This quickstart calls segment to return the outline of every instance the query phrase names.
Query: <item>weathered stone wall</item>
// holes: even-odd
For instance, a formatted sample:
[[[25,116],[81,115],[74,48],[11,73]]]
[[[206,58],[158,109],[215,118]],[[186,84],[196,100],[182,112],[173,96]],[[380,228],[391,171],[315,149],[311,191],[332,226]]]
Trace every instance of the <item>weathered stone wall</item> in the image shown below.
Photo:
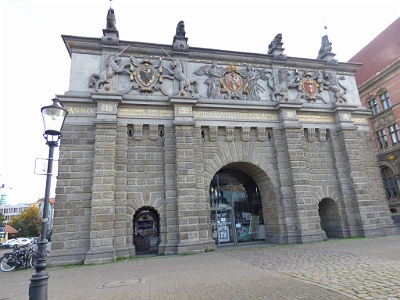
[[[369,222],[371,230],[365,235],[370,236],[378,236],[382,234],[389,235],[393,232],[392,227],[392,220],[390,210],[387,210],[387,206],[385,191],[383,185],[382,179],[378,165],[378,160],[374,153],[370,150],[372,146],[372,140],[369,132],[358,132],[358,139],[359,153],[362,160],[363,172],[364,172],[367,184],[365,187],[365,193],[368,194],[368,202],[362,202],[360,206],[362,206],[362,210],[370,221]]]
[[[94,174],[95,136],[94,126],[71,125],[65,124],[60,148],[59,161],[59,169],[56,192],[57,198],[54,209],[55,213],[53,224],[52,250],[61,250],[57,261],[72,263],[82,263],[85,258],[90,245],[91,215],[93,175]]]
[[[304,243],[321,241],[328,236],[340,237],[385,235],[395,232],[385,200],[377,163],[372,151],[371,140],[367,133],[367,110],[361,107],[353,72],[357,65],[337,62],[330,51],[315,60],[288,57],[282,53],[284,49],[278,44],[266,54],[254,54],[196,48],[189,50],[186,37],[175,37],[173,46],[132,42],[122,46],[117,33],[105,30],[102,40],[77,37],[63,37],[72,59],[69,91],[58,97],[70,113],[66,121],[61,145],[51,254],[49,264],[76,263],[100,263],[134,255],[136,250],[133,241],[133,217],[139,210],[150,209],[159,216],[158,251],[163,254],[194,252],[216,247],[211,235],[209,186],[214,175],[223,168],[239,169],[249,175],[256,183],[261,196],[266,241],[272,243]]]

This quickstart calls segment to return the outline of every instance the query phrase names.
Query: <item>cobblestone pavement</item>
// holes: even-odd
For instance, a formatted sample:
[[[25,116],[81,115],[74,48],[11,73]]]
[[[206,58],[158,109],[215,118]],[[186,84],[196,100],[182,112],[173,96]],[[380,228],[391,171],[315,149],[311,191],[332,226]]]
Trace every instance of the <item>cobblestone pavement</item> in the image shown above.
[[[248,251],[234,250],[224,253],[230,257],[239,259],[260,268],[271,270],[287,275],[305,282],[309,282],[333,291],[337,291],[356,299],[400,299],[400,238],[392,246],[391,251],[398,253],[388,253],[387,258],[383,258],[385,254],[379,252],[380,247],[388,251],[388,247],[383,244],[390,239],[384,239],[352,241],[358,246],[353,249],[354,253],[349,252],[348,245],[350,241],[316,245],[308,245],[272,248],[260,248]]]
[[[305,299],[320,300],[369,299],[400,299],[400,236],[370,239],[340,240],[308,245],[273,246],[265,244],[249,245],[234,248],[228,247],[219,248],[216,252],[192,255],[142,257],[109,264],[67,267],[54,267],[46,269],[50,276],[48,284],[48,299],[197,299]],[[0,272],[0,299],[28,299],[29,282],[34,269],[26,269],[9,272]]]

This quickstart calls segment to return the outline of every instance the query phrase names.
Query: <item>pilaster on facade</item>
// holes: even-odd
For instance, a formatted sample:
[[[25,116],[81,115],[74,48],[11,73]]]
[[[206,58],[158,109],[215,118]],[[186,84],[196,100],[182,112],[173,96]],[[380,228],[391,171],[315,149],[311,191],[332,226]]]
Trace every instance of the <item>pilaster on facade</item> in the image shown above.
[[[320,223],[314,220],[318,220],[318,211],[315,199],[312,198],[308,172],[307,159],[304,152],[302,140],[304,137],[304,130],[300,124],[297,115],[297,109],[302,106],[297,103],[285,103],[278,106],[281,123],[280,136],[282,140],[280,144],[281,149],[277,150],[278,154],[278,167],[281,179],[282,192],[285,206],[288,238],[289,242],[301,242],[305,243],[310,242],[323,241],[324,234],[320,227]],[[287,213],[292,210],[294,214]],[[279,136],[274,134],[275,139]]]
[[[197,249],[201,250],[203,247],[200,241],[201,237],[199,219],[199,208],[202,207],[198,199],[198,192],[196,178],[197,171],[196,164],[196,156],[195,151],[196,139],[202,138],[199,129],[194,127],[195,123],[193,120],[193,106],[197,103],[197,99],[187,98],[171,98],[170,102],[174,105],[175,154],[177,201],[178,214],[179,236],[178,253],[192,251]],[[197,137],[194,136],[197,129]]]
[[[385,196],[385,191],[381,177],[378,160],[372,151],[370,151],[372,142],[369,132],[358,132],[360,142],[359,143],[360,151],[365,154],[362,156],[365,176],[368,185],[370,201],[368,203],[364,202],[360,204],[360,210],[371,216],[372,212],[377,211],[381,212],[375,215],[375,221],[374,228],[369,232],[367,232],[367,236],[379,236],[380,231],[385,233],[385,235],[392,235],[398,233],[396,224],[394,224],[390,210],[386,210],[387,200]]]
[[[202,243],[204,249],[215,249],[215,244],[210,233],[210,205],[209,196],[207,192],[208,188],[205,183],[205,179],[203,175],[204,170],[203,153],[203,148],[204,132],[200,126],[194,126],[194,153],[195,175],[196,190],[197,208],[197,215],[199,227],[199,238]]]
[[[303,130],[300,128],[286,128],[281,130],[280,138],[284,141],[278,153],[278,165],[281,181],[281,188],[285,211],[286,224],[287,230],[287,238],[289,243],[302,243],[323,241],[324,234],[318,222],[314,220],[318,220],[318,210],[316,201],[311,195],[311,191],[307,168],[307,163],[302,144]],[[274,134],[276,140],[278,135]]]
[[[165,204],[165,219],[161,220],[160,229],[160,242],[159,249],[164,252],[162,253],[171,254],[177,253],[177,247],[179,240],[179,228],[177,218],[178,214],[177,193],[177,174],[175,158],[176,147],[175,142],[175,132],[174,127],[169,127],[165,127],[164,139],[165,181],[165,195],[166,199]]]
[[[341,215],[344,226],[343,237],[360,236],[364,235],[363,224],[358,205],[358,201],[362,193],[356,190],[355,179],[353,175],[359,176],[356,180],[361,179],[360,176],[364,176],[360,172],[362,164],[357,146],[356,132],[357,128],[353,123],[352,113],[356,108],[342,105],[338,105],[334,112],[337,129],[330,134],[333,154],[336,162],[335,167],[337,174],[338,183],[340,187],[337,200],[345,213]],[[360,185],[364,183],[360,180]],[[354,154],[353,150],[357,151]],[[355,159],[353,164],[352,159]]]
[[[54,209],[53,231],[52,238],[52,249],[48,264],[59,265],[67,263],[83,264],[90,245],[90,234],[92,187],[93,178],[94,136],[94,125],[86,126],[70,124],[65,124],[63,132],[63,136],[60,147],[59,163],[56,192],[57,196]]]
[[[195,248],[202,249],[200,243],[198,216],[198,205],[196,185],[196,172],[195,161],[194,138],[194,126],[176,125],[175,128],[176,163],[176,174],[177,196],[178,214],[179,236],[178,253],[184,252],[188,252],[188,249]]]
[[[338,133],[332,136],[333,149],[337,164],[338,178],[340,182],[344,206],[346,212],[349,236],[373,236],[381,234],[382,226],[388,227],[387,231],[395,231],[394,225],[392,226],[388,220],[384,220],[383,224],[377,220],[377,215],[370,213],[372,208],[379,202],[378,206],[381,207],[385,205],[385,199],[373,199],[370,192],[366,192],[371,189],[368,183],[368,179],[369,175],[365,166],[372,157],[366,158],[360,149],[369,143],[372,151],[372,146],[368,132],[358,132],[356,126],[352,126],[352,117],[350,112],[342,111],[336,111],[336,119],[340,121]]]
[[[359,209],[357,202],[357,197],[352,175],[352,171],[356,171],[357,167],[360,167],[361,159],[353,166],[350,165],[349,150],[351,153],[351,144],[355,145],[356,141],[354,137],[354,131],[350,130],[342,130],[337,132],[337,131],[331,133],[331,139],[333,155],[335,159],[338,183],[340,187],[339,191],[338,200],[343,203],[343,208],[346,213],[342,215],[343,221],[345,225],[344,235],[349,237],[354,236],[363,236],[364,232],[362,226],[362,222]],[[359,159],[359,155],[357,155],[356,159]]]
[[[94,121],[96,127],[95,132],[95,150],[94,165],[91,208],[91,221],[90,248],[86,255],[85,264],[92,263],[97,263],[115,261],[116,256],[113,242],[114,238],[114,217],[115,195],[115,175],[116,139],[118,122],[105,120],[106,121]]]
[[[115,216],[114,223],[114,236],[113,243],[117,257],[128,257],[134,255],[135,251],[133,241],[133,229],[130,225],[132,221],[132,215],[128,208],[127,193],[127,178],[128,140],[127,127],[117,127],[115,170],[115,203],[114,212]]]

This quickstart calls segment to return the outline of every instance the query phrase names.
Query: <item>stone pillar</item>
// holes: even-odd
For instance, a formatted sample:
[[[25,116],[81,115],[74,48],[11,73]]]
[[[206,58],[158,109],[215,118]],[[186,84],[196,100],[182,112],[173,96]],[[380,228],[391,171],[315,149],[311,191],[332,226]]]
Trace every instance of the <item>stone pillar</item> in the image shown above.
[[[116,151],[115,166],[115,176],[116,174],[115,185],[114,230],[114,240],[113,242],[116,254],[116,257],[127,257],[135,255],[135,249],[133,243],[133,215],[128,212],[127,205],[127,152],[128,150],[127,127],[118,127],[117,130]]]
[[[208,186],[205,186],[204,180],[203,145],[204,134],[199,126],[194,127],[194,155],[195,171],[196,191],[196,195],[198,203],[198,210],[199,238],[203,245],[203,249],[215,249],[215,242],[211,235],[211,227],[210,208],[210,204],[208,190]]]
[[[160,220],[160,235],[161,241],[159,245],[159,253],[172,254],[177,254],[177,247],[179,240],[179,234],[177,217],[178,215],[176,179],[175,156],[175,135],[173,127],[165,127],[164,139],[165,169],[165,195],[166,199],[165,204],[165,220]]]
[[[91,210],[90,239],[90,248],[86,255],[85,264],[109,262],[115,261],[116,256],[114,246],[114,219],[115,197],[115,180],[116,142],[118,122],[117,119],[117,107],[120,96],[99,94],[95,94],[92,99],[98,103],[97,116],[97,120],[93,121],[96,127],[95,132],[95,147]]]
[[[355,133],[355,128],[352,130],[340,130],[337,132],[332,132],[330,133],[332,140],[333,150],[333,154],[335,158],[336,164],[338,182],[340,189],[340,196],[342,199],[344,206],[344,210],[345,214],[341,216],[344,221],[346,228],[343,229],[344,236],[363,236],[362,222],[360,218],[360,214],[358,204],[358,200],[359,200],[355,194],[354,183],[353,179],[351,176],[351,170],[355,171],[358,167],[356,166],[361,162],[353,155],[351,153],[349,157],[349,152],[356,150],[359,153],[358,149],[354,149],[355,145],[354,146],[355,141],[354,137]],[[353,162],[352,159],[356,159]]]
[[[307,165],[307,161],[304,153],[302,140],[304,137],[303,128],[298,122],[296,111],[302,105],[297,103],[286,104],[282,103],[278,107],[282,127],[279,135],[277,132],[274,136],[278,154],[278,165],[281,187],[284,215],[286,226],[287,243],[305,243],[322,241],[325,235],[320,226],[318,211],[318,206],[312,196],[308,178]]]
[[[390,223],[390,212],[383,199],[372,199],[374,193],[368,179],[365,164],[369,160],[376,161],[369,153],[364,153],[360,150],[365,142],[362,132],[357,130],[357,127],[353,125],[351,111],[349,106],[343,107],[337,106],[335,116],[338,129],[337,136],[333,136],[334,154],[337,161],[338,176],[341,187],[347,222],[348,236],[375,236],[385,234],[379,229],[383,226],[385,230],[390,227],[395,231],[395,226]],[[373,152],[371,144],[369,151]],[[384,192],[382,188],[382,196]]]
[[[69,116],[71,124],[64,124],[59,155],[59,163],[57,179],[56,198],[54,213],[53,232],[52,236],[51,253],[48,258],[48,265],[77,264],[83,264],[90,244],[91,193],[93,173],[93,163],[94,125],[79,125],[80,117],[75,117]]]
[[[194,126],[192,106],[197,103],[197,99],[189,98],[171,98],[171,103],[174,107],[175,150],[176,188],[177,216],[179,236],[179,242],[177,246],[177,253],[185,253],[204,249],[200,240],[198,210],[198,200],[196,192],[196,177],[194,139]]]
[[[386,197],[386,192],[384,188],[379,166],[378,160],[375,154],[371,149],[373,150],[372,139],[369,131],[367,127],[366,130],[358,133],[360,151],[365,155],[362,155],[365,177],[368,184],[368,188],[370,203],[364,203],[363,207],[359,209],[366,212],[366,215],[371,215],[373,212],[375,219],[375,226],[373,227],[364,226],[364,231],[366,236],[378,236],[395,235],[399,234],[399,228],[394,224],[388,203]]]
[[[177,189],[177,199],[179,236],[178,253],[192,252],[191,251],[199,248],[199,228],[197,211],[198,209],[198,203],[196,193],[196,173],[194,159],[194,130],[193,126],[187,125],[175,125],[176,165],[176,173],[177,177],[176,181]]]

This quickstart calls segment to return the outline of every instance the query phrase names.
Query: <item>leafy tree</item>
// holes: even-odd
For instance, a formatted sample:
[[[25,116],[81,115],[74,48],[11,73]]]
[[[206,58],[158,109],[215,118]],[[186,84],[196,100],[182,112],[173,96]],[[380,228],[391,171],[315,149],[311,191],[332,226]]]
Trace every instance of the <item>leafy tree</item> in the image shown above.
[[[35,205],[32,205],[27,208],[23,210],[19,216],[13,217],[10,218],[10,225],[15,228],[19,230],[17,236],[30,237],[38,236],[41,228],[41,221],[39,208]]]
[[[3,222],[5,217],[0,213],[0,227],[2,223]]]

